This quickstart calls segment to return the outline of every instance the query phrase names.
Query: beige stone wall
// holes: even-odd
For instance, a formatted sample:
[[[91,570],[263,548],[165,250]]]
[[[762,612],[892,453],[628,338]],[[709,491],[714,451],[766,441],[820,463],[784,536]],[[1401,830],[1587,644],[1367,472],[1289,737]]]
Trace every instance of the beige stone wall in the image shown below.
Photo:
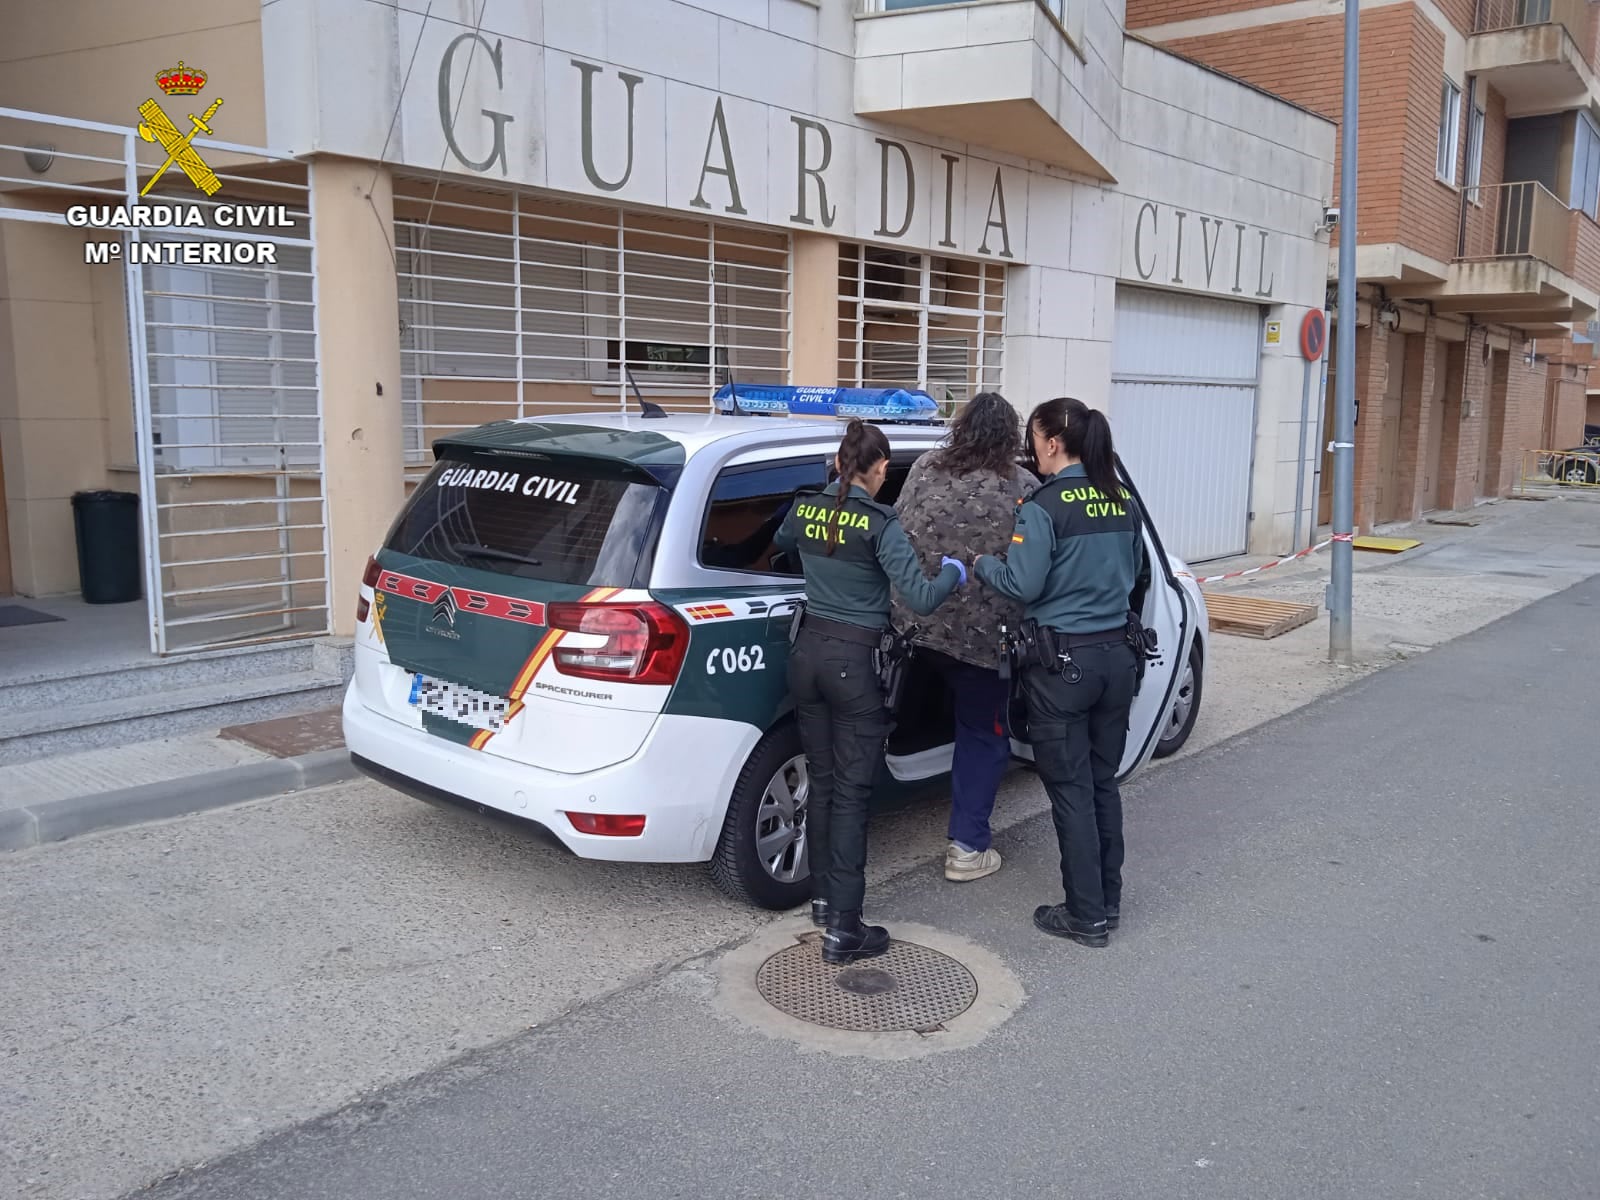
[[[0,452],[3,456],[12,584],[18,595],[35,596],[70,593],[79,587],[70,496],[76,491],[108,486],[108,389],[122,379],[121,402],[127,408],[125,335],[108,323],[122,324],[123,306],[117,269],[84,266],[80,231],[23,222],[0,222]]]
[[[220,95],[226,101],[213,122],[220,139],[258,147],[266,141],[260,0],[34,0],[4,6],[4,37],[0,39],[0,106],[131,126],[137,122],[137,105],[152,96],[168,107],[155,85],[155,73],[179,62],[206,71],[208,80],[195,113]],[[172,100],[186,114],[190,97]]]

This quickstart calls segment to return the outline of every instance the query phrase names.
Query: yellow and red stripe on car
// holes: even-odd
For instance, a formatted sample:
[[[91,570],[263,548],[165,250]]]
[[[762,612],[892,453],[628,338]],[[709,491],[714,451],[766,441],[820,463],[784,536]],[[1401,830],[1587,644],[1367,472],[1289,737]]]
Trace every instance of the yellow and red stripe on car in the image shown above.
[[[515,678],[508,695],[510,702],[502,728],[508,727],[524,707],[522,698],[566,631],[552,628],[541,638]],[[594,589],[580,598],[581,603],[603,603],[620,594],[624,589],[611,587]],[[479,730],[468,743],[472,749],[482,750],[496,734],[490,730]]]

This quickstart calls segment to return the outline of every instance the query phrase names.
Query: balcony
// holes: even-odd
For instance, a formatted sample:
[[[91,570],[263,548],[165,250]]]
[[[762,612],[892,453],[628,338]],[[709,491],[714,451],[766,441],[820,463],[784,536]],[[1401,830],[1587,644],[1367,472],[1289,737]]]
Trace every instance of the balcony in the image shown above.
[[[1527,116],[1589,106],[1597,91],[1594,68],[1597,5],[1586,0],[1479,0],[1474,33],[1468,44],[1467,72],[1481,75],[1505,97],[1509,117]]]
[[[1469,314],[1478,322],[1511,325],[1534,337],[1565,338],[1573,325],[1589,322],[1600,307],[1600,227],[1584,213],[1573,210],[1540,183],[1524,181],[1466,190],[1460,234],[1462,250],[1442,282],[1390,286],[1390,296],[1425,300],[1438,312]]]
[[[969,0],[965,3],[934,3],[929,0],[858,0],[854,97],[856,114],[943,137],[990,147],[1108,181],[1115,181],[1111,168],[1117,143],[1110,120],[1115,119],[1118,83],[1098,57],[1085,54],[1082,28],[1083,0]]]

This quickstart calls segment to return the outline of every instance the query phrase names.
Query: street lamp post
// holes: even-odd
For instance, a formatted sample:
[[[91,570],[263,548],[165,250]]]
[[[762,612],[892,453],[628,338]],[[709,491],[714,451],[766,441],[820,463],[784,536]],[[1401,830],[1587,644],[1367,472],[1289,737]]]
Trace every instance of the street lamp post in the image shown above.
[[[1327,602],[1330,615],[1330,660],[1348,665],[1352,652],[1353,511],[1355,346],[1357,303],[1355,278],[1359,83],[1359,0],[1344,0],[1344,52],[1339,229],[1339,256],[1336,345],[1336,385],[1333,460],[1334,473],[1331,580]]]

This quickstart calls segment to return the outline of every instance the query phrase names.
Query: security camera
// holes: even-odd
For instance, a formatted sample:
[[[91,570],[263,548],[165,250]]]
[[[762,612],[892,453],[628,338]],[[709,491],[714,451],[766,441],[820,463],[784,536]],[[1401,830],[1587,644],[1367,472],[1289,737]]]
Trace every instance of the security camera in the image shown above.
[[[1322,228],[1329,231],[1333,230],[1339,224],[1340,211],[1338,207],[1334,206],[1324,208],[1322,223]]]

